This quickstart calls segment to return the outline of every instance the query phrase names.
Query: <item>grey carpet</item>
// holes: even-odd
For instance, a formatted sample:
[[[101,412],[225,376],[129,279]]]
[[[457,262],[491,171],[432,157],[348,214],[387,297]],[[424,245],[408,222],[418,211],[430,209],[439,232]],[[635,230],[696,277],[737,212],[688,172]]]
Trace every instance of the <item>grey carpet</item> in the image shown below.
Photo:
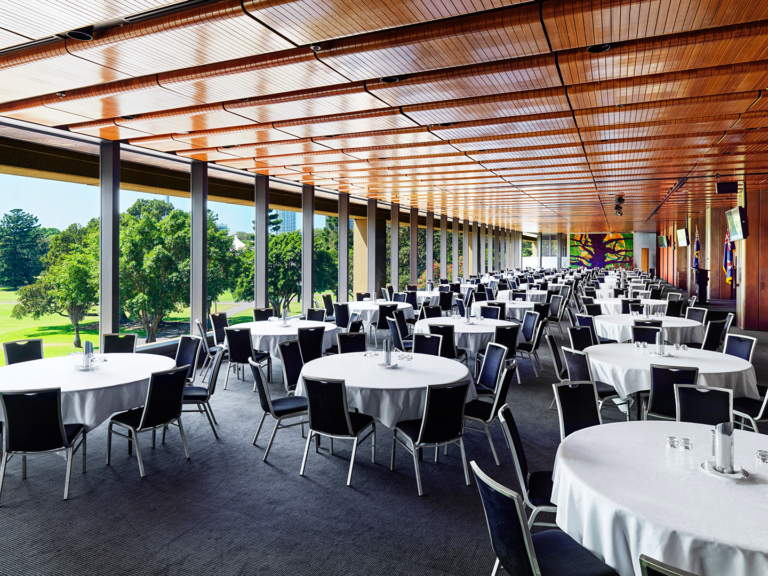
[[[425,496],[417,496],[412,460],[404,450],[398,450],[395,473],[388,470],[391,432],[379,425],[377,464],[371,464],[368,440],[359,448],[352,487],[345,486],[351,443],[335,442],[335,456],[329,455],[326,442],[318,455],[311,449],[305,478],[298,476],[304,444],[297,427],[278,433],[268,464],[261,461],[271,428],[268,421],[255,448],[250,443],[261,414],[250,373],[245,382],[230,379],[228,391],[219,388],[212,400],[221,440],[215,440],[204,415],[185,414],[184,419],[192,459],[186,462],[177,430],[171,429],[166,444],[151,450],[147,436],[143,443],[146,478],[141,480],[135,458],[127,456],[126,441],[115,442],[112,465],[106,467],[106,425],[90,433],[88,441],[88,472],[83,476],[74,465],[69,501],[62,501],[65,459],[52,455],[28,458],[28,480],[21,481],[20,460],[14,459],[9,465],[0,503],[0,575],[262,574],[279,575],[341,575],[346,574],[487,576],[495,563],[476,486],[465,486],[457,448],[435,465],[432,453],[426,453],[421,468]],[[520,360],[524,385],[512,384],[508,399],[521,432],[531,470],[551,469],[559,441],[557,413],[549,410],[555,378],[546,345],[539,352],[545,369],[535,379],[528,360]],[[495,467],[485,436],[471,433],[466,438],[467,455],[501,483],[517,489],[511,457],[497,425],[492,432],[503,466]],[[754,359],[759,376],[768,368],[767,335],[751,333],[762,340]],[[606,423],[623,419],[617,408],[607,408],[602,412]],[[273,395],[283,395],[281,383],[272,384]]]

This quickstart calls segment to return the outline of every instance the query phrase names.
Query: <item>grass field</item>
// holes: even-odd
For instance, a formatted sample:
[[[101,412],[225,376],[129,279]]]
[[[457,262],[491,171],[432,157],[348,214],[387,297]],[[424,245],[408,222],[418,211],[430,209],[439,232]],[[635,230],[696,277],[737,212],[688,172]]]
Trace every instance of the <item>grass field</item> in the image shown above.
[[[74,329],[66,316],[48,315],[35,320],[28,318],[17,320],[11,317],[11,312],[16,300],[16,292],[11,288],[0,288],[0,342],[5,342],[33,338],[43,338],[45,357],[63,356],[79,350],[74,347]],[[97,350],[99,345],[98,316],[98,308],[94,307],[91,311],[93,315],[87,317],[81,325],[80,334],[82,342],[91,341]],[[220,301],[213,304],[212,311],[223,312],[237,305],[232,299],[232,295],[228,292],[220,296]],[[190,309],[186,308],[169,316],[163,320],[168,322],[189,323]],[[252,321],[252,314],[249,308],[229,317],[230,324],[234,324]],[[290,306],[291,315],[300,314],[301,304],[293,301]],[[144,330],[121,330],[121,332],[135,332],[140,334],[139,344],[143,344]],[[4,365],[4,359],[0,354],[0,366]],[[158,340],[162,340],[162,335],[158,333]],[[321,300],[318,293],[317,300]]]

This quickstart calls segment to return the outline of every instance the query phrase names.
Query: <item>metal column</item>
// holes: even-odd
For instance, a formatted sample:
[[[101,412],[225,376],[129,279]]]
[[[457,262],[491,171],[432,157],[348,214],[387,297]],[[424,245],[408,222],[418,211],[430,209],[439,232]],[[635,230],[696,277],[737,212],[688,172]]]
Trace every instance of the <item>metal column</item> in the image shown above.
[[[454,215],[453,220],[452,249],[452,282],[457,282],[461,272],[459,269],[459,218]]]
[[[208,214],[208,162],[193,160],[191,167],[191,213],[190,266],[190,335],[195,333],[195,320],[199,319],[203,326],[207,326],[208,307],[207,296],[207,236]]]
[[[254,299],[255,307],[262,308],[269,306],[268,281],[269,220],[269,176],[256,173],[254,189]]]
[[[370,292],[372,300],[378,297],[376,291],[376,277],[377,273],[376,258],[377,252],[376,248],[377,206],[377,200],[369,198],[367,204],[367,292]]]
[[[313,307],[314,284],[314,223],[315,201],[315,191],[314,186],[304,184],[302,188],[302,264],[301,288],[302,313],[306,314],[307,309]]]
[[[480,228],[479,238],[478,263],[478,274],[482,276],[485,272],[486,242],[485,240],[486,232],[486,225],[481,223]]]
[[[434,281],[433,275],[434,265],[434,213],[429,211],[426,214],[426,280],[430,281]]]
[[[338,198],[338,260],[339,264],[338,269],[338,287],[337,302],[347,302],[349,291],[349,194],[340,191]]]
[[[119,207],[120,185],[120,144],[116,141],[101,141],[100,146],[100,203],[99,286],[99,344],[104,333],[119,333],[119,260],[120,256],[119,241]]]
[[[390,242],[390,282],[395,292],[399,292],[399,217],[400,207],[398,203],[391,203],[391,209]]]
[[[447,214],[442,214],[440,218],[440,278],[448,278],[447,271]]]
[[[412,207],[410,210],[410,284],[417,284],[419,275],[418,268],[418,208]]]
[[[463,265],[462,274],[465,280],[470,277],[470,251],[469,247],[470,229],[470,222],[466,218],[463,223]]]

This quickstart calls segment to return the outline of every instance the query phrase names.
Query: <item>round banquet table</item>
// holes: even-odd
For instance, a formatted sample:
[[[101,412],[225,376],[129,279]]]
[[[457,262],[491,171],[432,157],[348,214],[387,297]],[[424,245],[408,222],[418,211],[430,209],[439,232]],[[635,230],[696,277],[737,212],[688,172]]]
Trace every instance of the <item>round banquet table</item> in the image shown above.
[[[666,341],[673,343],[702,342],[704,329],[701,323],[693,320],[675,317],[662,316],[662,338]],[[608,314],[594,317],[595,330],[598,336],[622,342],[630,341],[632,337],[631,327],[636,319],[644,319],[628,314]],[[660,318],[652,317],[647,319],[656,320]]]
[[[377,322],[378,316],[379,304],[386,304],[391,302],[382,300],[377,302],[370,301],[366,302],[362,301],[349,302],[349,310],[350,314],[356,312],[360,314],[360,318],[364,323],[369,324]],[[414,318],[414,312],[411,304],[399,302],[398,309],[404,312],[406,319],[410,319]]]
[[[376,365],[383,361],[383,352],[375,357],[366,357],[364,352],[327,356],[307,363],[303,368],[295,393],[300,396],[304,395],[303,377],[343,379],[346,384],[348,407],[377,418],[387,427],[392,428],[400,421],[423,418],[427,386],[471,380],[467,403],[477,397],[471,374],[465,365],[454,360],[423,354],[413,354],[411,361],[398,360],[398,353],[392,353],[392,361],[399,364],[398,368],[386,369]]]
[[[599,298],[594,301],[595,304],[600,304],[604,314],[612,315],[613,314],[618,315],[622,313],[622,298]],[[667,300],[649,299],[641,299],[641,304],[650,306],[650,314],[663,313],[666,311]]]
[[[762,477],[736,481],[716,477],[701,470],[700,463],[710,457],[710,426],[664,421],[614,423],[587,428],[570,435],[559,446],[554,467],[552,500],[557,506],[556,522],[562,530],[618,571],[621,576],[641,575],[638,558],[643,554],[701,576],[747,575],[768,574],[768,541],[765,537],[765,519],[768,514],[768,480]],[[735,463],[755,473],[755,451],[768,449],[768,436],[735,430]],[[664,447],[667,436],[684,437],[693,440],[693,452],[684,452]]]
[[[735,398],[745,396],[760,399],[754,367],[747,360],[717,352],[695,349],[689,349],[684,357],[670,346],[665,346],[666,351],[676,355],[671,357],[662,357],[649,354],[645,355],[635,354],[634,344],[604,344],[587,348],[593,376],[597,380],[613,385],[622,398],[639,391],[650,390],[650,364],[668,366],[695,367],[699,369],[697,385],[733,389]]]
[[[526,311],[529,310],[533,310],[534,306],[534,302],[514,301],[496,301],[505,305],[507,318],[512,318],[522,320]],[[480,313],[479,308],[487,306],[488,302],[479,302],[472,305],[472,315],[476,316]]]
[[[254,350],[268,351],[274,358],[279,359],[279,343],[289,340],[294,340],[298,338],[298,328],[319,327],[324,327],[323,352],[336,343],[337,325],[328,322],[311,321],[291,319],[285,327],[281,321],[262,321],[239,324],[232,326],[238,328],[248,328],[251,332]]]
[[[428,305],[436,306],[439,305],[439,291],[417,291],[417,303],[421,305],[427,300],[429,301]],[[450,293],[453,295],[452,300],[452,307],[456,302],[456,293],[452,292]]]
[[[417,333],[430,333],[429,324],[454,324],[455,344],[458,348],[466,349],[470,355],[476,355],[478,351],[484,350],[489,342],[493,340],[496,326],[507,326],[513,323],[503,320],[483,319],[479,321],[475,319],[472,324],[467,324],[464,319],[456,319],[444,317],[442,318],[431,318],[418,321],[415,325],[414,331]]]
[[[542,303],[546,301],[547,291],[545,290],[530,290],[530,288],[527,292],[527,300],[531,302],[535,302]]]
[[[0,368],[3,391],[31,391],[55,387],[61,388],[62,419],[64,424],[83,424],[89,432],[115,413],[144,405],[151,373],[167,370],[176,366],[174,360],[163,356],[151,354],[106,354],[101,356],[106,359],[96,371],[79,371],[74,368],[74,359],[68,356],[23,362]]]
[[[597,299],[608,299],[613,298],[614,294],[614,290],[611,288],[601,288],[595,290],[596,295]]]

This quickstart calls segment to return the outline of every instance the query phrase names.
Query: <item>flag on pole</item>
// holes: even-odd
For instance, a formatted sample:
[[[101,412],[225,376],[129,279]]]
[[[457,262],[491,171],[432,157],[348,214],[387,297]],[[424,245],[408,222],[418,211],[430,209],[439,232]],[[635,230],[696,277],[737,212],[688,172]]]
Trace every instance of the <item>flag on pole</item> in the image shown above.
[[[700,260],[700,245],[699,241],[698,226],[696,229],[696,233],[694,245],[694,253],[693,268],[698,269]]]
[[[724,249],[723,266],[723,270],[726,274],[726,281],[728,284],[732,284],[732,276],[733,272],[732,268],[733,262],[733,251],[734,247],[732,241],[731,243],[729,233],[727,230],[726,232]]]

